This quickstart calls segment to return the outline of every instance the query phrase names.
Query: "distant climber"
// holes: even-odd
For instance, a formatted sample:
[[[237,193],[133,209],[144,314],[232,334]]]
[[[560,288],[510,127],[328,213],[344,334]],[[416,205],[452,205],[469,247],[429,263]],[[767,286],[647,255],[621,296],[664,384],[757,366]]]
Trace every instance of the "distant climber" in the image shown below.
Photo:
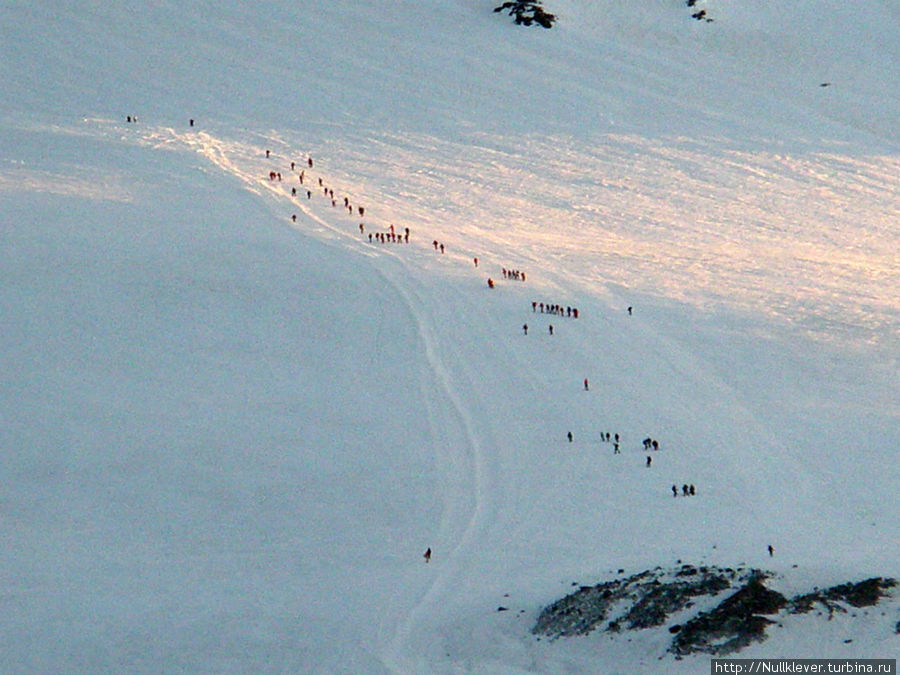
[[[430,562],[431,557],[432,553],[430,547],[428,548],[427,548],[423,556],[426,563]]]

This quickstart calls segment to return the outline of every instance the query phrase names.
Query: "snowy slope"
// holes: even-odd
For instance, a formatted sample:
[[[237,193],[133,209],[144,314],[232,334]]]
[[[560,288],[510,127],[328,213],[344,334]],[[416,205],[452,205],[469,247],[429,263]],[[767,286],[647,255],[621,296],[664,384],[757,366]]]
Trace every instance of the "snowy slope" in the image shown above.
[[[309,672],[334,673],[696,672],[707,659],[671,660],[662,633],[541,643],[528,633],[540,608],[578,584],[681,560],[772,568],[790,585],[826,585],[873,575],[898,576],[897,341],[900,324],[898,233],[898,8],[886,0],[861,7],[829,1],[757,5],[706,1],[711,23],[695,22],[682,2],[546,2],[560,20],[551,31],[518,28],[484,2],[215,4],[160,2],[139,12],[109,3],[12,3],[3,13],[0,119],[0,313],[4,318],[0,404],[0,501],[3,631],[0,660],[2,672]],[[878,620],[786,628],[747,655],[892,657],[899,653],[896,602]],[[578,307],[578,320],[533,312],[533,301]],[[368,242],[390,225],[411,231],[410,244]],[[650,435],[662,444],[648,469],[640,441]],[[673,500],[669,486],[696,483],[698,497]],[[602,430],[622,434],[622,455],[598,439]],[[504,281],[500,268],[524,270],[527,281]],[[366,217],[341,208],[345,195]],[[335,207],[317,183],[335,190]]]

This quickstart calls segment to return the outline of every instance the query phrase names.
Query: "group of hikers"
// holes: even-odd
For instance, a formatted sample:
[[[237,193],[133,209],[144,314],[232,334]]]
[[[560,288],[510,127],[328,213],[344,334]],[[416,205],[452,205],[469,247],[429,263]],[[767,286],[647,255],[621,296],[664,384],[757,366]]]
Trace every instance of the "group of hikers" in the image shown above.
[[[613,454],[621,454],[620,447],[620,437],[619,433],[610,434],[609,432],[600,432],[600,438],[601,442],[613,443]],[[651,449],[655,451],[659,449],[659,443],[654,439],[646,438],[643,442],[643,449],[646,451]],[[681,492],[681,496],[694,496],[696,492],[694,484],[683,484]],[[650,468],[652,465],[652,455],[646,455],[645,467]],[[566,435],[568,442],[572,443],[574,440],[574,434],[569,430]],[[679,492],[676,485],[672,485],[671,491],[675,497],[679,496]],[[584,389],[589,391],[589,383],[587,378],[584,379]]]
[[[524,282],[526,280],[526,276],[524,272],[517,270],[507,270],[506,268],[502,268],[502,274],[504,279],[513,280],[519,280]]]
[[[615,433],[612,435],[608,432],[601,432],[600,435],[601,442],[613,443],[613,454],[621,454],[620,447],[620,437],[619,433]],[[659,450],[659,444],[654,440],[652,443],[652,450]],[[652,463],[652,457],[648,456],[646,462],[645,466],[650,467]],[[587,378],[584,379],[584,387],[586,391],[589,389],[589,384]],[[647,442],[650,439],[645,439],[644,444],[644,450],[650,449]]]
[[[391,231],[385,232],[368,233],[368,238],[369,242],[388,243],[409,243],[409,230],[407,227],[404,235],[399,235]]]
[[[559,304],[553,304],[535,301],[532,301],[532,309],[534,313],[538,312],[567,317],[576,319],[579,318],[579,309],[568,306],[564,307]]]
[[[409,243],[410,232],[408,226],[402,235],[395,231],[394,225],[390,225],[389,229],[383,232],[368,232],[368,239],[369,243]],[[338,207],[338,199],[335,195],[334,189],[325,184],[323,177],[319,176],[317,179],[318,187],[322,189],[323,196],[330,201],[332,207]],[[344,196],[342,202],[349,215],[353,216],[355,212],[361,218],[365,217],[366,210],[365,206],[351,204],[349,196]],[[313,157],[307,157],[303,163],[306,168],[300,170],[296,175],[300,185],[305,185],[307,168],[312,169],[314,165]],[[269,170],[268,177],[271,182],[283,182],[283,177],[281,171]],[[299,164],[295,161],[290,161],[290,170],[295,173]],[[299,189],[295,186],[291,188],[291,197],[297,197]],[[359,230],[361,234],[365,234],[365,222],[359,222]],[[273,158],[272,150],[265,149],[265,157],[269,159]],[[312,197],[312,190],[306,189],[306,197],[309,201]],[[297,214],[292,214],[291,218],[293,222],[297,222]]]
[[[367,238],[370,243],[403,243],[408,244],[410,240],[410,231],[407,226],[402,233],[395,231],[394,224],[384,231],[373,232],[367,231],[365,222],[359,222],[359,228],[360,234]],[[326,185],[323,177],[318,177],[317,181],[324,197],[330,201],[332,206],[337,207],[339,203],[333,188]],[[526,275],[523,271],[501,268],[503,279],[525,281]],[[296,174],[300,184],[305,186],[305,181],[309,178],[306,174],[306,168],[297,173],[298,163],[294,161],[290,161],[290,170]],[[273,182],[281,182],[285,179],[280,171],[272,170],[268,172],[268,179]],[[432,241],[433,250],[444,254],[446,250],[446,245],[436,239]],[[345,196],[343,200],[343,206],[350,215],[354,215],[354,206],[350,203],[350,198]],[[551,305],[547,304],[547,313],[556,313],[564,316],[566,311],[560,306],[554,306],[551,312]],[[366,212],[364,206],[355,206],[356,212],[360,218],[364,217]],[[309,156],[304,162],[309,169],[313,167],[313,159]],[[275,156],[271,150],[265,149],[265,157],[270,160]],[[569,316],[577,316],[577,309],[567,308]],[[298,193],[297,187],[291,187],[291,197],[297,197]],[[306,199],[312,199],[312,192],[306,189]],[[494,288],[493,279],[488,279],[488,286]],[[297,222],[297,215],[293,214],[291,218],[293,222]],[[474,260],[475,267],[479,266],[477,256]],[[542,311],[545,304],[541,303]]]
[[[408,227],[404,228],[402,233],[398,232],[392,223],[385,231],[367,232],[365,222],[359,222],[360,235],[367,235],[369,243],[409,243],[410,231]],[[532,301],[532,312],[577,319],[580,313],[577,308],[556,303]],[[613,454],[621,454],[620,446],[621,440],[620,433],[600,432],[600,441],[613,444]],[[679,492],[678,485],[672,485],[671,490],[674,497],[693,496],[697,493],[693,484],[683,484]],[[526,274],[520,270],[503,268],[500,271],[504,280],[526,281]],[[331,200],[332,206],[337,206],[337,200],[332,189],[325,185],[323,180],[320,176],[317,181],[326,198]],[[648,437],[643,440],[643,450],[648,451],[659,451],[659,441]],[[443,254],[446,246],[436,239],[431,242],[434,250]],[[354,209],[348,197],[343,197],[343,205],[352,216]],[[271,171],[268,178],[272,181],[282,181],[282,175],[276,171]],[[429,546],[423,556],[425,562],[430,562],[432,555],[432,550]],[[305,170],[297,174],[301,185],[306,178]],[[647,454],[645,465],[649,469],[652,464],[652,456]],[[364,207],[357,206],[357,213],[361,219],[365,213]],[[566,435],[569,442],[574,442],[574,435],[570,430]],[[307,168],[313,168],[313,161],[311,157],[306,160]],[[589,391],[589,382],[586,377],[583,382],[585,391]],[[494,280],[488,277],[488,287],[494,288]],[[527,322],[522,328],[527,336],[529,328]],[[477,257],[472,259],[476,268],[480,265]],[[295,198],[298,190],[292,187],[291,193]],[[551,336],[554,331],[553,326],[549,324],[548,329]],[[291,161],[291,170],[296,171],[296,163]],[[307,199],[311,199],[312,193],[307,189]],[[266,158],[271,157],[271,152],[266,149]],[[632,315],[632,307],[628,307],[628,314]],[[768,554],[773,555],[773,550],[770,546]],[[296,213],[292,218],[296,223]]]
[[[613,443],[613,455],[621,454],[620,446],[621,438],[618,432],[612,433],[604,431],[600,433],[600,442]],[[564,313],[561,306],[532,302],[532,311],[536,313],[540,307],[541,313]],[[642,447],[645,452],[658,451],[660,447],[658,440],[647,436],[642,442]],[[683,484],[680,496],[694,496],[696,492],[695,486],[691,484]],[[647,454],[645,460],[645,468],[651,468],[653,463],[653,454]],[[578,317],[577,309],[566,308],[564,315]],[[584,391],[590,391],[590,383],[588,378],[583,378],[583,385]],[[574,442],[574,434],[568,430],[566,437],[569,443]],[[675,497],[679,496],[678,487],[674,484],[671,489]],[[526,323],[523,327],[526,336],[529,330]],[[632,307],[628,307],[628,314],[632,315]],[[550,329],[552,335],[552,325]]]

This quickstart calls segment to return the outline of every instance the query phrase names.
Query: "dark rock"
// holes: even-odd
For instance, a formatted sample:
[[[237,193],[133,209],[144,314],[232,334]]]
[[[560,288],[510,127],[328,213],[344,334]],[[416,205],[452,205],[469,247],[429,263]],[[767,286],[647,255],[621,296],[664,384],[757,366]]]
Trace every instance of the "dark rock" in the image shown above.
[[[513,16],[515,24],[529,26],[535,23],[547,29],[551,28],[556,19],[555,15],[545,11],[541,5],[540,0],[510,0],[494,8],[494,12],[508,11],[509,16]]]
[[[883,597],[887,595],[886,591],[898,585],[895,579],[876,577],[856,583],[847,583],[832,587],[824,591],[825,595],[831,600],[842,600],[855,607],[873,606]]]
[[[731,654],[750,644],[764,639],[766,627],[773,622],[763,615],[776,613],[787,604],[786,598],[778,592],[769,589],[762,583],[766,578],[765,574],[755,571],[741,588],[710,611],[698,615],[685,624],[674,639],[670,651],[678,655],[685,655],[697,652],[716,654]]]
[[[669,615],[691,605],[691,599],[699,595],[712,595],[730,586],[726,579],[714,575],[687,582],[672,582],[663,584],[656,578],[652,588],[647,589],[627,613],[628,628],[639,629],[662,625],[667,619]]]
[[[817,604],[827,609],[830,616],[837,612],[845,613],[846,609],[839,603],[845,603],[854,607],[864,607],[876,605],[880,599],[887,596],[889,590],[897,585],[896,579],[876,577],[868,579],[855,583],[847,583],[820,590],[816,587],[813,592],[797,596],[790,601],[788,611],[794,614],[811,612]]]

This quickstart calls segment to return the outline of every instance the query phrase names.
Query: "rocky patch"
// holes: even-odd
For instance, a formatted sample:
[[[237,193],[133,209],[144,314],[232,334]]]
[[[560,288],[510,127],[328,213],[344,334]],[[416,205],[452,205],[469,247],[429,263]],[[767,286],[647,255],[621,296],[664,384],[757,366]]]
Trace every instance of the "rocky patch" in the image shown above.
[[[829,618],[834,612],[847,612],[849,608],[874,606],[887,596],[898,583],[893,579],[879,577],[839,585],[789,598],[766,585],[774,574],[756,569],[684,565],[673,569],[657,568],[590,586],[582,586],[575,592],[548,606],[540,614],[531,633],[553,639],[583,635],[597,630],[613,633],[667,626],[672,637],[668,651],[678,657],[696,653],[719,655],[733,654],[753,643],[765,640],[766,630],[770,625],[788,620],[791,615],[811,612],[817,608],[828,611]]]
[[[556,16],[544,10],[541,4],[540,0],[512,0],[503,3],[494,9],[494,12],[507,11],[510,16],[513,16],[516,24],[528,26],[536,24],[548,29],[552,27],[553,24],[556,20]]]

